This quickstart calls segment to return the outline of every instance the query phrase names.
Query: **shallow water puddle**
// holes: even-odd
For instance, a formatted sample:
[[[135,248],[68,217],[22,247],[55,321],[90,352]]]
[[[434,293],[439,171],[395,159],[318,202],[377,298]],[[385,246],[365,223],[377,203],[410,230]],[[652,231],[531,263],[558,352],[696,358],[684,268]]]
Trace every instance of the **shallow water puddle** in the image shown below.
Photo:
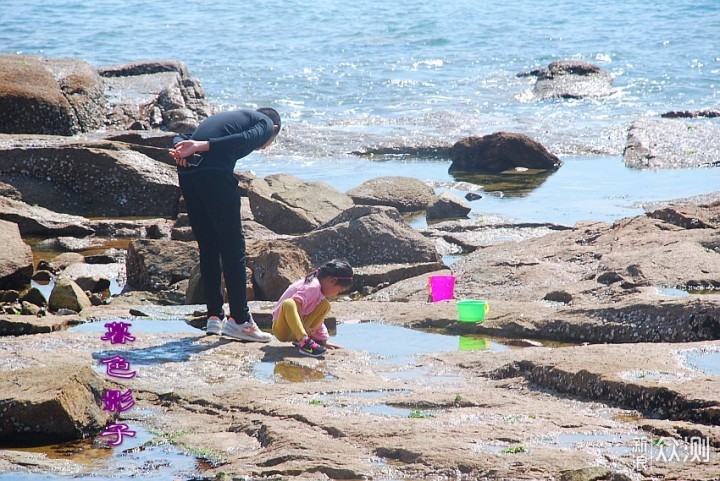
[[[332,409],[353,412],[359,412],[381,416],[411,418],[424,418],[433,417],[440,411],[432,410],[422,410],[414,408],[401,406],[395,406],[385,403],[376,404],[374,401],[385,398],[392,398],[410,394],[412,391],[408,389],[398,389],[396,390],[385,390],[341,392],[327,394],[315,395],[307,402],[312,405],[317,405]]]
[[[547,444],[554,445],[575,450],[580,449],[594,448],[606,452],[611,452],[619,456],[630,454],[641,439],[648,439],[646,436],[623,434],[591,433],[572,433],[570,434],[562,434],[550,440]]]
[[[121,355],[132,365],[143,366],[156,365],[173,362],[182,362],[187,361],[194,355],[215,347],[213,344],[204,344],[195,342],[205,336],[202,332],[187,325],[184,321],[172,320],[160,320],[132,319],[123,321],[131,324],[131,331],[134,336],[169,334],[193,334],[197,336],[179,339],[169,340],[156,346],[134,349],[110,350],[93,353],[93,358],[98,359]],[[96,333],[101,334],[106,332],[109,320],[78,325],[69,329],[69,331],[87,333]]]
[[[450,335],[411,329],[393,325],[368,322],[370,323],[357,323],[339,324],[330,341],[351,350],[368,352],[371,364],[377,366],[377,372],[384,377],[402,380],[415,380],[420,379],[437,383],[459,382],[459,377],[452,375],[436,375],[430,366],[416,366],[416,356],[420,355],[461,350],[506,350],[511,348],[493,340],[478,337]],[[254,376],[264,381],[278,381],[303,382],[333,379],[332,375],[325,370],[325,366],[310,367],[287,361],[276,362],[268,361],[260,361],[253,369]]]
[[[125,319],[117,322],[125,322],[131,324],[133,334],[137,333],[144,334],[177,334],[190,333],[200,336],[204,336],[203,332],[190,326],[182,320],[136,319]],[[81,324],[70,328],[69,331],[91,333],[105,333],[107,329],[105,324],[114,321],[99,321]]]
[[[656,371],[634,370],[621,373],[619,373],[619,377],[626,380],[635,381],[652,380],[661,383],[679,382],[686,381],[689,376],[685,373],[677,373]]]
[[[70,461],[93,471],[86,474],[78,474],[77,468],[64,465],[57,474],[22,472],[0,473],[0,481],[64,481],[68,480],[89,481],[116,481],[120,479],[140,478],[152,480],[181,479],[190,479],[210,467],[205,462],[185,453],[179,448],[154,435],[145,429],[136,420],[128,421],[136,437],[125,437],[121,445],[114,448],[106,447],[103,439],[97,442],[92,439],[77,441],[55,445],[11,450],[43,454],[49,459]],[[117,473],[123,473],[120,478]]]
[[[706,350],[696,349],[687,351],[681,354],[683,356],[685,365],[690,368],[703,373],[715,376],[720,376],[720,351],[714,350]]]
[[[421,379],[425,381],[444,384],[458,382],[458,376],[434,373],[431,366],[418,365],[417,356],[428,354],[457,351],[504,351],[515,348],[536,346],[545,344],[533,341],[502,339],[469,335],[458,336],[425,330],[419,330],[388,324],[370,322],[339,324],[331,334],[330,341],[351,350],[366,352],[372,365],[377,366],[377,372],[386,378],[410,381]],[[121,321],[131,324],[132,335],[189,334],[193,336],[167,340],[159,345],[135,349],[110,350],[94,353],[96,360],[120,353],[131,365],[146,366],[189,361],[192,356],[217,347],[216,343],[196,342],[204,337],[203,332],[190,326],[180,319],[185,317],[187,310],[186,306],[176,312],[177,318],[168,320],[174,314],[163,307],[156,312],[149,308],[148,313],[154,319],[134,318]],[[256,362],[252,370],[253,376],[264,382],[303,382],[331,380],[337,378],[328,371],[324,363],[311,365],[291,360],[276,361],[270,360]],[[110,321],[97,321],[72,327],[68,331],[104,334]]]
[[[665,287],[659,286],[661,287],[656,287],[657,291],[661,294],[667,296],[680,298],[687,297],[691,294],[688,291],[673,287]]]
[[[368,322],[355,324],[341,324],[337,326],[337,335],[332,338],[333,342],[340,344],[349,349],[368,352],[374,361],[380,364],[411,364],[417,355],[464,350],[490,350],[503,351],[512,348],[500,340],[477,336],[463,336],[443,334],[424,330],[417,330],[395,325]]]

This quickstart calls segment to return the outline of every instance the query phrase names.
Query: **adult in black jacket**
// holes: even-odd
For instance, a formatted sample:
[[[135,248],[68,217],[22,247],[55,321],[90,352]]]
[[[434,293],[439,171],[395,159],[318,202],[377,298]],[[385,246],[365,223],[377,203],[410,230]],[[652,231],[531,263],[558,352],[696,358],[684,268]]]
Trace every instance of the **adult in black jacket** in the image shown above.
[[[240,211],[241,196],[237,180],[233,174],[236,161],[256,150],[263,149],[272,143],[279,132],[281,125],[279,114],[272,108],[262,108],[255,111],[246,109],[218,113],[204,120],[190,136],[179,136],[174,139],[170,154],[177,163],[180,188],[184,198],[193,234],[198,243],[200,255],[200,268],[208,311],[206,333],[250,341],[269,342],[273,336],[260,330],[254,321],[247,305],[246,285],[245,240],[242,230]],[[221,280],[224,274],[229,306],[229,319],[225,318]]]

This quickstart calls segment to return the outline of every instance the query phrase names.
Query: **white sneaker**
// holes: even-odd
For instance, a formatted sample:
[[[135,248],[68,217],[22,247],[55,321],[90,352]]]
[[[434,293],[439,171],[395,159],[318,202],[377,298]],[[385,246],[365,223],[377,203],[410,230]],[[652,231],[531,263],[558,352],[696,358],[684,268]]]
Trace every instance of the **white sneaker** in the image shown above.
[[[234,319],[230,318],[226,324],[223,331],[223,335],[235,339],[256,342],[268,342],[272,340],[272,335],[268,333],[263,332],[252,319],[252,316],[249,321],[241,324],[237,324]]]
[[[216,316],[211,316],[213,317],[208,318],[207,322],[206,331],[206,335],[218,335],[218,336],[222,335],[225,326],[227,321]]]

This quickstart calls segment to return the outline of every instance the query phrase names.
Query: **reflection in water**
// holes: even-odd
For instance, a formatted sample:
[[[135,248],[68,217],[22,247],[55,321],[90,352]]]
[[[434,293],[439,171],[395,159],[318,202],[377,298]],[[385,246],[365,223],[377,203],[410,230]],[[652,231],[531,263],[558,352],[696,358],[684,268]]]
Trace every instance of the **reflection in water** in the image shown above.
[[[323,369],[316,367],[303,366],[289,361],[281,361],[276,363],[273,372],[276,379],[280,379],[289,382],[305,382],[331,379],[334,377],[327,374]]]
[[[86,465],[94,465],[100,462],[109,460],[114,455],[114,450],[98,439],[94,440],[89,438],[54,445],[12,449],[19,451],[43,454],[49,459],[68,459],[74,462]]]
[[[503,172],[498,174],[462,171],[451,171],[450,173],[456,181],[463,182],[467,182],[482,186],[484,192],[501,192],[504,197],[513,197],[517,198],[526,196],[543,184],[554,172],[549,170],[527,169],[529,170],[515,170]]]
[[[317,381],[330,381],[338,378],[326,372],[326,366],[324,362],[313,366],[306,366],[293,361],[284,360],[276,362],[260,362],[256,363],[253,369],[254,377],[269,382],[286,382],[297,383]]]
[[[491,348],[491,344],[487,339],[483,338],[473,338],[464,336],[460,336],[458,349],[461,351],[484,350]]]
[[[190,479],[208,468],[207,464],[187,455],[182,449],[155,436],[134,420],[129,420],[132,430],[136,432],[136,437],[126,437],[121,445],[115,448],[108,448],[103,438],[90,439],[54,445],[31,448],[13,449],[19,451],[44,454],[49,459],[67,460],[87,467],[90,473],[73,475],[71,478],[57,474],[39,474],[27,472],[18,472],[0,473],[0,481],[66,481],[70,478],[74,481],[116,481],[120,479]],[[118,477],[116,473],[122,473],[122,477]]]

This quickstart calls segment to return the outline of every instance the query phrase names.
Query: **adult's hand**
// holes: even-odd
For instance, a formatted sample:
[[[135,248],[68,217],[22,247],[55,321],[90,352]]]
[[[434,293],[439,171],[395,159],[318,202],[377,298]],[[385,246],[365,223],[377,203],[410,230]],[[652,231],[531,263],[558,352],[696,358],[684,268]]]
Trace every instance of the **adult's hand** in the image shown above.
[[[183,140],[175,145],[174,148],[169,150],[170,156],[175,160],[177,165],[184,167],[188,167],[187,158],[199,152],[204,152],[209,150],[209,142],[205,141],[187,140]]]

